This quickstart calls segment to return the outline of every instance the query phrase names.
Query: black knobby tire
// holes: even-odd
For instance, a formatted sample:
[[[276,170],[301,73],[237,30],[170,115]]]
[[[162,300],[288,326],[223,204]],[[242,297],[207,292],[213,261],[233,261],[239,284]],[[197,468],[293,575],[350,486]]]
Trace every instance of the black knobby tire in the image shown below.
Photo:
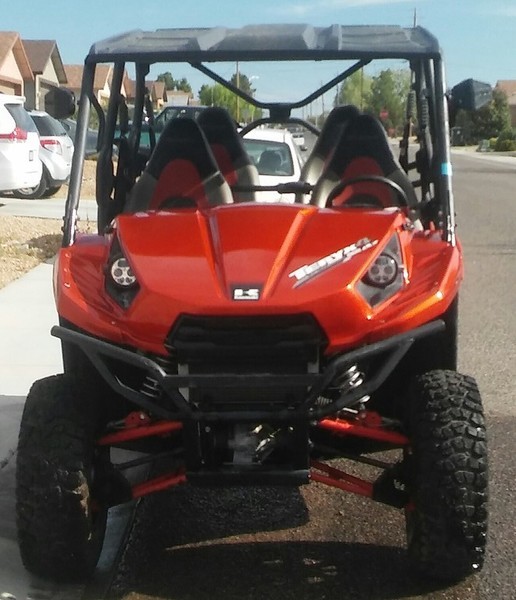
[[[17,459],[16,482],[16,510],[19,546],[23,562],[27,569],[37,575],[58,581],[75,581],[88,578],[93,572],[100,554],[105,533],[107,509],[96,505],[92,497],[92,488],[96,469],[101,470],[101,457],[95,449],[97,422],[95,403],[88,395],[88,386],[71,375],[58,375],[40,380],[34,383],[27,397],[20,429]]]
[[[438,370],[418,376],[409,390],[408,425],[412,453],[407,457],[410,474],[409,485],[412,501],[405,513],[409,556],[415,567],[425,576],[446,581],[458,581],[481,569],[484,561],[487,527],[487,497],[488,493],[486,433],[481,398],[474,378],[452,371]]]

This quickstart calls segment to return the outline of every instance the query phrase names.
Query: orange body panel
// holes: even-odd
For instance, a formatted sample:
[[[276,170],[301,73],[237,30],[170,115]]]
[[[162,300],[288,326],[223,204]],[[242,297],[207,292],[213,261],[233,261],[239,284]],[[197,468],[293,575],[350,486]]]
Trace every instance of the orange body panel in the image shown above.
[[[56,264],[55,283],[57,308],[60,315],[91,334],[113,342],[126,344],[148,352],[165,353],[163,341],[180,314],[225,316],[311,313],[316,319],[328,338],[327,354],[335,353],[412,329],[443,314],[457,293],[462,276],[461,248],[445,243],[437,232],[417,232],[401,210],[327,209],[296,205],[238,204],[203,210],[152,211],[117,217],[113,232],[105,236],[80,236],[72,247],[62,249]],[[394,296],[372,308],[355,287],[393,235],[398,235],[404,262],[404,285]],[[119,243],[137,278],[140,288],[128,309],[121,308],[105,291],[105,268],[113,235],[118,235]],[[235,300],[235,289],[259,289],[259,300]],[[358,251],[343,259],[357,243],[362,244]],[[305,282],[299,274],[307,272],[311,275]]]

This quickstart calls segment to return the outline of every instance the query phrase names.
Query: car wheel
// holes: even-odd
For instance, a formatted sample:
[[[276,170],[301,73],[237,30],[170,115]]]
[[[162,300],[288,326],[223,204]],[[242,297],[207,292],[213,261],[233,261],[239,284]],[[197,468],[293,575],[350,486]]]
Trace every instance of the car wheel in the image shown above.
[[[58,185],[60,186],[55,186],[49,187],[45,190],[41,197],[46,198],[53,196],[60,190],[62,186]]]
[[[486,432],[480,395],[474,378],[452,371],[441,370],[429,372],[417,377],[409,389],[408,430],[411,447],[406,456],[409,475],[408,483],[411,501],[405,512],[409,559],[424,576],[447,581],[458,581],[482,568],[485,550],[487,526],[487,499],[488,493]]]
[[[42,176],[40,181],[38,185],[32,188],[23,188],[13,191],[13,195],[15,198],[28,199],[38,199],[42,197],[45,193],[47,189],[48,185],[48,177],[46,173],[45,169],[43,169]]]
[[[92,410],[94,394],[89,395],[83,381],[69,375],[58,375],[36,381],[28,394],[20,427],[16,474],[16,511],[19,546],[23,562],[27,569],[38,576],[59,581],[77,581],[89,577],[94,570],[101,551],[106,527],[107,509],[94,500],[93,489],[108,458],[96,449],[97,421],[96,410]]]

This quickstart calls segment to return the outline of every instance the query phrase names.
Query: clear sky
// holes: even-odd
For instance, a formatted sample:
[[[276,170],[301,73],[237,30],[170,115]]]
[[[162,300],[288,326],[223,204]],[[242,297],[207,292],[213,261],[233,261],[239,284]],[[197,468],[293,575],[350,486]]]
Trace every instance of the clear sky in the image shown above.
[[[16,0],[2,11],[1,30],[16,31],[25,39],[56,39],[64,64],[81,64],[92,43],[119,33],[135,29],[151,30],[169,27],[224,26],[233,27],[256,23],[308,23],[319,26],[334,24],[394,24],[411,27],[416,10],[418,24],[427,28],[439,39],[445,55],[448,83],[452,85],[470,77],[493,84],[500,79],[516,79],[516,0],[252,0],[192,0],[188,1],[152,0],[90,0],[75,3],[68,0],[49,0],[45,2],[27,2]],[[276,71],[252,65],[257,73],[245,72],[252,79],[258,95],[265,99],[280,87],[278,96],[285,100],[292,82],[288,72]],[[196,94],[202,81],[180,67],[171,70],[175,78],[187,77]],[[312,83],[326,80],[326,74],[316,71],[304,74],[312,78]],[[313,85],[306,88],[310,91],[317,86]],[[230,72],[221,74],[231,76]]]

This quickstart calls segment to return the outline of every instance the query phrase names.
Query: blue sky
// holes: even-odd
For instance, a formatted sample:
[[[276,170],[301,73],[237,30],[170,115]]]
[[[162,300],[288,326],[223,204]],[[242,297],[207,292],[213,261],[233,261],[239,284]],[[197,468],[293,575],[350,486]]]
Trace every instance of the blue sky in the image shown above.
[[[516,79],[516,0],[265,0],[249,2],[242,0],[196,0],[187,2],[160,0],[91,0],[75,4],[67,0],[51,0],[45,3],[23,2],[18,0],[2,13],[1,29],[17,31],[26,39],[56,39],[64,63],[81,64],[92,42],[132,29],[153,29],[171,27],[215,26],[220,25],[232,27],[253,23],[307,23],[322,26],[334,23],[349,24],[393,24],[411,26],[416,9],[418,24],[427,28],[439,39],[445,55],[449,85],[470,77],[494,84],[500,79]],[[268,97],[279,88],[279,96],[282,100],[289,93],[294,73],[278,70],[279,66],[268,68],[252,65],[253,73],[245,71],[251,77],[258,96]],[[174,78],[188,77],[196,93],[202,82],[193,73],[172,68]],[[326,81],[326,73],[315,69],[304,75],[312,77],[312,82]]]

